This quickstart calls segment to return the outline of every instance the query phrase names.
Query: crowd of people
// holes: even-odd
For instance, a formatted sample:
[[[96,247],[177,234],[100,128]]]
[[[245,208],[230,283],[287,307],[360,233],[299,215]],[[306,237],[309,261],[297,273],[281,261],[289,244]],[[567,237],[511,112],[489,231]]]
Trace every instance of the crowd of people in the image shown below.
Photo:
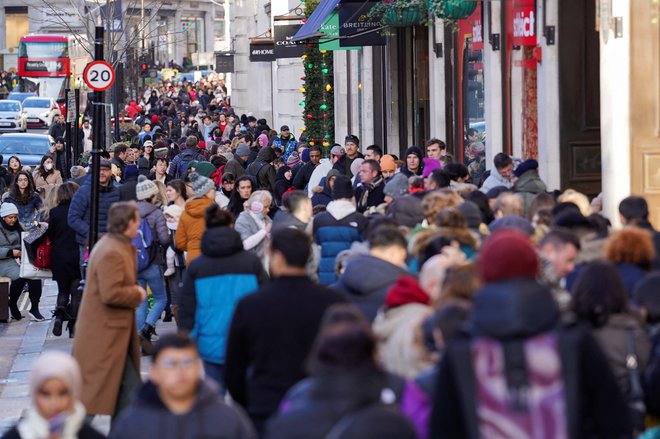
[[[660,235],[649,222],[649,207],[644,199],[633,195],[620,202],[617,229],[601,213],[602,196],[591,199],[575,190],[549,191],[539,175],[539,162],[496,154],[489,172],[475,172],[450,156],[439,138],[407,149],[402,157],[384,153],[378,145],[365,146],[352,134],[326,150],[280,126],[279,133],[253,114],[235,115],[219,83],[161,84],[142,102],[131,101],[125,109],[133,121],[101,159],[99,186],[99,240],[89,253],[90,177],[83,166],[73,166],[64,180],[57,148],[31,173],[10,157],[5,176],[7,190],[0,208],[0,275],[11,278],[11,315],[22,319],[15,302],[27,284],[34,319],[43,318],[38,309],[41,281],[20,278],[15,258],[21,258],[21,232],[47,223],[53,246],[53,275],[59,290],[53,333],[60,336],[65,321],[74,335],[73,356],[45,353],[35,366],[30,380],[34,408],[6,437],[41,437],[28,432],[49,430],[53,437],[97,437],[84,415],[112,415],[111,438],[157,437],[314,438],[642,437],[660,437],[660,336]],[[153,356],[146,383],[140,380],[140,354]],[[177,333],[156,335],[160,320],[176,322]],[[84,294],[77,293],[81,265],[86,265]]]

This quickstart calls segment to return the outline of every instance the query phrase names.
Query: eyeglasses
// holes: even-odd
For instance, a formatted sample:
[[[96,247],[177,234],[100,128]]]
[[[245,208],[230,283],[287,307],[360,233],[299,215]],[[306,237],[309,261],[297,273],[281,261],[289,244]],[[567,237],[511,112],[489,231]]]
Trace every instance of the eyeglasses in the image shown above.
[[[160,366],[166,369],[174,369],[180,367],[184,369],[188,369],[199,361],[199,358],[188,357],[181,360],[165,359],[161,360],[159,363]]]

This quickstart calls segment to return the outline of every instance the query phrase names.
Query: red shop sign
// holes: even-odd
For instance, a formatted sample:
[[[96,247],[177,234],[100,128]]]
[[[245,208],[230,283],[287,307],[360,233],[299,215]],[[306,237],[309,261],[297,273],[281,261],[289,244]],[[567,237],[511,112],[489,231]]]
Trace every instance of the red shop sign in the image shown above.
[[[483,50],[484,46],[483,39],[483,34],[481,14],[481,2],[478,2],[475,10],[468,18],[459,20],[459,33],[462,38],[471,38],[472,43],[471,48],[473,50]]]
[[[537,44],[536,31],[536,13],[534,5],[534,0],[513,0],[512,21],[512,31],[513,37],[512,39],[513,45],[520,46],[534,46]]]

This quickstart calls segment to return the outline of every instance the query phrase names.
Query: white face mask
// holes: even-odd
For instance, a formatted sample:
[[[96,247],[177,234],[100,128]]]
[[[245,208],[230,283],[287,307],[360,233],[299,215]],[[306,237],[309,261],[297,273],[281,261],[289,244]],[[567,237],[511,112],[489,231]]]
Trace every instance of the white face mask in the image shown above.
[[[44,164],[44,169],[47,171],[49,171],[53,169],[53,164],[51,163],[48,163]]]

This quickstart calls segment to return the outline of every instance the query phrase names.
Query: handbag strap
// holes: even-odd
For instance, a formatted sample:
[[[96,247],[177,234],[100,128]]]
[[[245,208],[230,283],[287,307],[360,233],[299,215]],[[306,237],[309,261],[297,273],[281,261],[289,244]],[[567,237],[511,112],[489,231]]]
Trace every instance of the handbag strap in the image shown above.
[[[630,386],[629,399],[639,399],[643,398],[643,394],[639,372],[638,358],[635,352],[634,342],[635,336],[634,329],[629,329],[627,332],[627,344],[626,367],[628,371]]]

